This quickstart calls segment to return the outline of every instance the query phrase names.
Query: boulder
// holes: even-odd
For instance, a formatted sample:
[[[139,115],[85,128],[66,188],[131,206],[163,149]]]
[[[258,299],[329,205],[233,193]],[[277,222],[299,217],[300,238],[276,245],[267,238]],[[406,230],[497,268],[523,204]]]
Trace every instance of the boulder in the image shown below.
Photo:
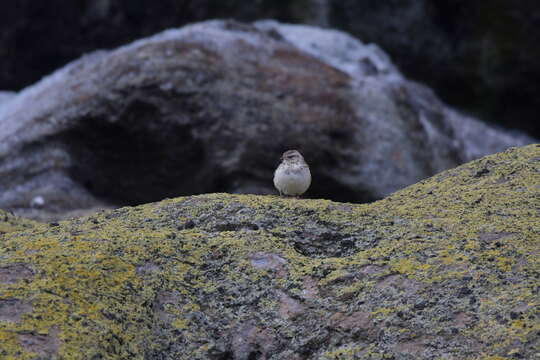
[[[540,344],[538,310],[540,182],[540,145],[532,145],[489,156],[439,174],[372,204],[337,203],[325,200],[302,200],[269,196],[214,194],[177,198],[131,208],[127,207],[58,223],[34,224],[27,228],[0,236],[0,358],[94,359],[101,358],[144,359],[403,359],[534,358]]]
[[[387,51],[405,74],[433,88],[446,102],[475,114],[486,121],[526,131],[533,136],[540,137],[540,123],[537,119],[540,98],[536,84],[540,82],[540,53],[536,50],[538,41],[537,20],[540,16],[540,6],[536,0],[500,0],[496,2],[416,0],[386,1],[360,0],[293,0],[285,1],[263,0],[247,3],[241,0],[204,0],[190,1],[162,0],[158,2],[150,0],[124,1],[52,0],[45,2],[30,0],[19,0],[15,2],[4,2],[0,16],[0,67],[0,89],[20,90],[87,52],[105,48],[110,49],[166,29],[215,18],[231,18],[246,22],[271,18],[283,22],[308,24],[341,29],[366,42],[376,43]]]
[[[36,224],[36,223],[30,220],[21,218],[15,216],[11,213],[0,210],[0,238],[5,234],[10,232],[21,231],[25,229],[30,228]]]
[[[540,123],[537,119],[540,106],[540,94],[537,85],[540,81],[540,54],[538,50],[540,6],[538,2],[533,0],[518,1],[502,0],[496,2],[411,0],[393,1],[347,0],[329,0],[329,23],[367,42],[375,42],[388,52],[407,76],[430,86],[447,102],[469,112],[476,114],[486,121],[525,131],[534,136],[540,136]]]
[[[252,21],[263,18],[273,18],[293,23],[309,21],[324,25],[325,11],[327,6],[316,4],[321,0],[292,0],[284,2],[277,2],[273,0],[260,0],[247,4],[242,0],[204,0],[190,1],[162,0],[158,2],[150,0],[124,1],[106,0],[91,1],[83,0],[51,0],[44,3],[31,0],[19,0],[15,2],[5,2],[0,13],[0,56],[2,60],[0,71],[0,89],[19,90],[36,82],[41,78],[88,52],[98,49],[113,48],[167,29],[214,18],[232,18],[242,21]]]
[[[8,102],[10,100],[16,96],[16,92],[4,91],[0,91],[0,105],[1,105]]]
[[[103,51],[90,54],[70,64],[20,93],[0,107],[0,208],[10,209],[17,214],[44,220],[65,217],[77,211],[139,204],[176,196],[220,191],[238,193],[273,194],[272,174],[281,152],[293,148],[299,149],[311,166],[314,180],[307,196],[354,202],[373,201],[436,173],[478,156],[533,142],[532,138],[491,128],[444,105],[429,89],[405,79],[377,46],[364,44],[341,32],[305,26],[294,26],[265,21],[251,25],[228,21],[210,21],[167,31],[108,52]]]

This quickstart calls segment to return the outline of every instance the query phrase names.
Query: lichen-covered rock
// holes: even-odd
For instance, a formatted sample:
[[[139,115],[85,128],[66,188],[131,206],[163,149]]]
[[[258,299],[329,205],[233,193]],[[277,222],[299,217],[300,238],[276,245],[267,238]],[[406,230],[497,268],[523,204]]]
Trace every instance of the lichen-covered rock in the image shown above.
[[[49,224],[36,224],[30,229],[5,234],[0,249],[0,357],[4,359],[348,359],[495,359],[534,358],[538,352],[540,327],[538,290],[540,271],[540,145],[530,145],[478,160],[430,178],[371,205],[362,205],[261,196],[217,194],[179,198],[141,206],[102,212],[89,217]]]
[[[11,232],[19,231],[30,228],[36,225],[36,223],[30,220],[17,217],[10,213],[0,210],[0,240],[4,234]]]
[[[309,196],[352,202],[372,201],[436,173],[478,156],[533,142],[530,138],[489,128],[448,108],[428,89],[404,79],[383,52],[374,45],[366,45],[342,32],[268,22],[245,24],[228,21],[210,21],[164,32],[109,52],[100,52],[85,56],[21,92],[0,106],[0,208],[10,209],[17,214],[44,220],[65,217],[67,212],[99,207],[135,205],[177,196],[213,192],[252,193],[262,194],[275,193],[271,180],[278,156],[286,149],[297,148],[304,154],[316,179],[309,190]]]

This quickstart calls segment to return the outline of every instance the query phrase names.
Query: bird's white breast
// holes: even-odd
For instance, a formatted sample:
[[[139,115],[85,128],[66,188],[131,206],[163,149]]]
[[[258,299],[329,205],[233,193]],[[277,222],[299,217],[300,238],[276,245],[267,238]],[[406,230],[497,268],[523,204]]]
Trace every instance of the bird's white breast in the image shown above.
[[[295,196],[303,194],[309,187],[311,183],[311,176],[309,168],[306,166],[284,166],[282,163],[276,170],[274,176],[274,185],[280,192],[286,195]]]

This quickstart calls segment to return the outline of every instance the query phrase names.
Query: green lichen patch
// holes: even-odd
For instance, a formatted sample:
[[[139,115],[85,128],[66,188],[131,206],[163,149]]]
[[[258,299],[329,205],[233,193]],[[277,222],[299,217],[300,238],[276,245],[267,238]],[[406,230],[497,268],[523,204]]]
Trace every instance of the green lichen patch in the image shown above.
[[[25,229],[31,228],[38,224],[30,220],[17,217],[10,213],[2,210],[0,210],[0,242],[4,234],[17,231],[22,231]]]
[[[540,326],[538,306],[540,215],[540,145],[531,145],[474,161],[421,182],[376,203],[363,205],[339,204],[324,200],[301,200],[269,196],[214,194],[171,199],[132,208],[122,208],[55,224],[34,224],[4,234],[0,251],[0,306],[17,310],[16,316],[0,316],[0,358],[13,359],[55,358],[60,359],[241,359],[260,358],[285,359],[318,358],[326,359],[497,358],[533,358],[538,351]]]

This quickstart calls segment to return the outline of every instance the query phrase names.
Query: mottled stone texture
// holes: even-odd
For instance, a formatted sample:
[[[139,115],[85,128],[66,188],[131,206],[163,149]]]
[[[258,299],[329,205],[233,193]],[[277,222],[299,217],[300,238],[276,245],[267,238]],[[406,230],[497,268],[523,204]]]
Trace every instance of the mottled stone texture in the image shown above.
[[[314,179],[307,196],[341,201],[364,202],[380,198],[438,172],[480,156],[532,142],[528,137],[491,128],[444,105],[429,89],[405,79],[377,46],[364,44],[341,32],[305,26],[295,26],[266,21],[252,25],[229,21],[211,21],[165,32],[108,52],[97,52],[81,58],[0,104],[0,208],[12,210],[17,214],[44,220],[70,216],[81,210],[139,204],[174,196],[213,192],[273,194],[272,174],[281,153],[288,149],[300,149],[311,167]]]
[[[113,48],[128,42],[166,29],[215,18],[231,18],[242,21],[252,21],[270,18],[285,22],[302,23],[341,29],[350,33],[364,41],[376,43],[390,53],[394,60],[406,75],[429,85],[449,103],[472,112],[487,121],[498,123],[510,128],[520,128],[540,138],[540,123],[537,119],[540,98],[536,84],[540,82],[540,34],[538,23],[540,16],[540,3],[535,0],[496,0],[490,1],[446,0],[410,0],[388,1],[364,0],[291,0],[287,1],[261,0],[248,2],[241,0],[96,0],[47,1],[20,0],[3,2],[0,16],[0,89],[19,90],[85,53],[99,49]]]
[[[33,222],[29,220],[18,218],[11,213],[0,210],[0,235],[10,232],[23,230],[25,228],[32,226]]]
[[[113,48],[157,32],[199,21],[217,18],[232,18],[242,21],[252,21],[263,18],[273,18],[289,22],[309,22],[317,16],[317,5],[309,0],[293,0],[289,1],[259,0],[247,3],[242,0],[93,0],[52,0],[45,2],[37,2],[32,0],[4,1],[0,15],[0,57],[3,61],[0,65],[0,89],[18,90],[35,82],[44,76],[86,53],[99,49]]]
[[[534,359],[538,351],[540,327],[538,289],[540,270],[540,145],[531,145],[477,160],[432,177],[373,204],[359,205],[317,200],[302,200],[265,196],[214,194],[179,198],[141,206],[101,212],[90,217],[57,223],[33,224],[25,229],[0,235],[0,357],[22,359],[328,359]],[[21,276],[11,276],[18,268]]]

